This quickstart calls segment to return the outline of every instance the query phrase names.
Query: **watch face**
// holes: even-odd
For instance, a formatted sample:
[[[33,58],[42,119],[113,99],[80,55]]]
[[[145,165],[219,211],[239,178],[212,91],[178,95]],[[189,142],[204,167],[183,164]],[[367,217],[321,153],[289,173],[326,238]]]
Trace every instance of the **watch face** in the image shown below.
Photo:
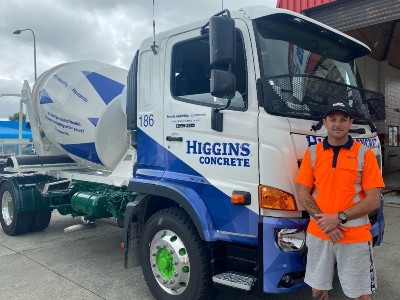
[[[341,212],[338,217],[340,217],[338,218],[342,221],[346,221],[347,219],[347,215],[343,212]]]

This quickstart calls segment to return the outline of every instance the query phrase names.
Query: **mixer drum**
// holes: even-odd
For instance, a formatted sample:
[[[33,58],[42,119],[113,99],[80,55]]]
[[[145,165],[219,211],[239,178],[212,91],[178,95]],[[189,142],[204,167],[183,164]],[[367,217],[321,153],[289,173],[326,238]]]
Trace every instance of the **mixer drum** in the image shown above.
[[[33,89],[33,93],[36,103],[36,107],[39,117],[41,129],[49,140],[73,159],[79,163],[97,168],[104,168],[113,170],[126,152],[128,145],[126,138],[126,116],[121,106],[121,94],[125,86],[128,72],[127,70],[95,61],[80,61],[61,65],[47,71],[40,76]]]

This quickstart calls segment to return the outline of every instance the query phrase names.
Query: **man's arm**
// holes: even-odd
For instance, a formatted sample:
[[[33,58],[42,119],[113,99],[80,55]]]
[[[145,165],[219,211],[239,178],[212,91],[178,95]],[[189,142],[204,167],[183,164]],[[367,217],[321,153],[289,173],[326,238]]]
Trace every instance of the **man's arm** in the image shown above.
[[[311,197],[311,192],[312,188],[301,184],[297,184],[297,188],[299,199],[301,203],[306,210],[316,221],[320,218],[317,215],[325,216],[324,215],[312,196]],[[332,242],[336,242],[343,238],[343,234],[340,229],[342,228],[341,224],[337,224],[336,226],[328,231],[324,231]],[[320,229],[323,230],[323,228]]]
[[[360,201],[356,203],[352,206],[344,211],[347,215],[347,219],[350,220],[356,219],[367,215],[380,207],[380,189],[378,188],[371,188],[373,189],[364,190],[365,196],[365,198]]]
[[[312,188],[301,184],[297,184],[297,187],[299,199],[301,203],[304,208],[310,215],[312,217],[317,220],[320,219],[315,215],[317,214],[321,214],[322,212],[318,206],[314,199],[311,195],[311,192]]]

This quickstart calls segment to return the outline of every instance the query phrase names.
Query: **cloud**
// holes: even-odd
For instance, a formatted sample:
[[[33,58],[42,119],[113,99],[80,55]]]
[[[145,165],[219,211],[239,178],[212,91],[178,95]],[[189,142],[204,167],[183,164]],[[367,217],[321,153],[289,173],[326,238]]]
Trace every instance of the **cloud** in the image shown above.
[[[30,0],[9,0],[0,2],[0,93],[19,93],[23,80],[27,79],[31,85],[34,81],[33,45],[32,32],[26,31],[17,36],[11,33],[16,30],[30,28],[34,30],[36,39],[37,61],[37,69],[38,75],[50,68],[61,63],[80,60],[93,59],[128,69],[135,53],[143,39],[152,35],[152,29],[153,9],[151,0],[118,0],[114,1],[104,0],[41,0],[34,3]],[[216,0],[204,0],[200,1],[176,0],[165,1],[155,0],[156,33],[210,16],[221,10],[222,1]],[[249,5],[264,5],[275,6],[277,0],[224,0],[224,7],[233,10]],[[4,119],[18,111],[19,105],[16,99],[1,98],[0,119]]]
[[[0,97],[0,120],[8,120],[8,117],[19,111],[19,103],[20,97],[10,96]],[[21,94],[21,89],[23,82],[19,80],[13,79],[15,80],[0,80],[0,94]]]

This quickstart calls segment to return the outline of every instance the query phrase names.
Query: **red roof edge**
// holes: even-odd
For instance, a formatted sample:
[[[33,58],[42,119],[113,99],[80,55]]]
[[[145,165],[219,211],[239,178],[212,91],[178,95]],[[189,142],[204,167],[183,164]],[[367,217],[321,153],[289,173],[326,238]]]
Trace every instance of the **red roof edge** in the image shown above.
[[[336,0],[278,0],[276,8],[280,8],[287,9],[292,11],[300,13],[303,10],[317,6],[329,3],[334,1]]]

